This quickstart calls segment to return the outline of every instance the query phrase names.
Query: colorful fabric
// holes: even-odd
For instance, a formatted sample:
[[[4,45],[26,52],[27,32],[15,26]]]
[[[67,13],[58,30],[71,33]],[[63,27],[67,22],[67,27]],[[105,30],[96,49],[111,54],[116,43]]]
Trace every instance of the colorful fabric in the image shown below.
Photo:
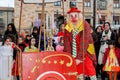
[[[113,66],[114,68],[117,67],[115,68],[119,67],[119,64],[117,58],[115,54],[115,49],[111,48],[113,49],[110,49],[110,51],[107,57],[107,59],[104,67],[104,71],[113,71],[116,69],[113,70]]]
[[[95,46],[91,46],[93,47],[91,48],[90,49],[91,45],[92,43],[93,45],[93,41],[92,36],[90,30],[91,32],[91,29],[88,23],[85,21],[84,24],[85,28],[84,26],[84,39],[83,36],[83,26],[82,25],[78,27],[81,29],[76,28],[78,29],[78,34],[76,36],[76,50],[77,54],[76,59],[82,60],[83,58],[83,42],[84,44],[84,54],[89,54],[90,59],[94,61],[95,63],[96,61],[96,57],[94,51],[88,51],[95,48],[93,48]],[[70,27],[70,24],[72,25],[72,23],[69,23],[68,24],[65,28],[64,39],[64,50],[65,52],[72,53],[72,42],[73,44],[72,40],[73,42],[72,31],[73,29],[71,25]],[[80,22],[79,21],[80,24],[79,25],[82,23]],[[94,53],[91,53],[92,52]]]
[[[56,51],[61,52],[63,52],[64,48],[64,46],[58,44],[56,47]]]
[[[87,54],[85,57],[84,63],[85,64],[81,63],[78,65],[77,66],[77,70],[78,74],[83,74],[87,76],[95,76],[96,75],[96,71],[93,65],[93,63]],[[83,64],[84,66],[84,74],[83,71]]]
[[[83,25],[83,21],[82,21],[77,24],[80,26],[77,26],[78,31],[78,35],[77,33],[75,40],[76,40],[76,58],[74,59],[77,59],[81,61],[83,61],[83,56],[85,56],[85,61],[84,60],[85,66],[85,68],[84,68],[86,72],[84,73],[87,75],[91,76],[95,76],[96,74],[95,68],[94,68],[93,64],[96,64],[96,58],[95,54],[93,50],[91,52],[91,49],[94,49],[94,46],[92,46],[93,42],[92,36],[90,30],[91,32],[91,29],[89,25],[85,20],[84,25],[83,27],[82,23]],[[68,23],[66,27],[65,26],[64,41],[64,51],[72,54],[72,48],[73,50],[72,45],[73,41],[72,32],[74,30],[73,26],[74,27],[72,23]],[[77,64],[78,75],[82,74],[83,73],[82,69],[83,71],[83,65],[82,63],[78,65]],[[84,37],[83,34],[83,29],[84,31]],[[88,59],[86,59],[87,56]],[[84,43],[84,48],[83,46]],[[84,49],[84,53],[83,51]]]
[[[20,75],[19,72],[18,61],[18,57],[15,62],[13,64],[12,71],[12,75],[15,76],[19,76]]]
[[[103,64],[104,66],[107,60],[107,57],[110,51],[110,48],[107,48],[105,52],[105,54],[103,58]],[[120,49],[116,47],[115,50],[115,54],[117,58],[117,59],[120,66]]]
[[[13,78],[11,74],[12,73],[13,59],[13,50],[12,43],[9,44],[11,45],[8,45],[0,46],[0,80],[13,80]]]
[[[31,46],[31,48],[29,48],[29,46],[25,48],[24,52],[38,52],[38,48],[34,47],[36,46]]]
[[[58,31],[58,35],[57,33],[58,37],[64,36],[64,32],[60,31],[59,33]]]
[[[74,30],[74,26],[73,26],[72,22],[69,22],[65,27],[66,30],[70,32],[72,32]],[[83,26],[83,21],[80,21],[79,19],[76,29],[77,28],[79,33],[80,32],[82,31],[84,27]]]
[[[78,30],[77,29],[73,31],[72,34],[73,38],[72,49],[72,56],[75,58],[77,56],[76,47],[76,35],[78,34]]]

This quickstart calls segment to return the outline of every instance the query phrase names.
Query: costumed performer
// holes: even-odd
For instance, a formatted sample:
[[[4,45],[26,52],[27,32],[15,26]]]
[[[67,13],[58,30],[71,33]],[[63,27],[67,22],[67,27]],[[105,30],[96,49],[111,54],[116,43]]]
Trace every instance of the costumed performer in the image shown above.
[[[70,18],[68,19],[70,19],[66,26],[65,25],[64,41],[64,51],[73,54],[71,55],[75,58],[76,62],[78,75],[78,79],[83,80],[84,76],[89,76],[91,80],[97,80],[96,75],[96,73],[95,68],[93,64],[96,63],[96,59],[95,54],[93,43],[92,36],[90,31],[91,31],[90,25],[86,21],[82,20],[82,19],[82,13],[80,18],[81,18],[80,20],[79,18],[80,14],[80,9],[79,11],[76,7],[72,7],[67,13],[68,13]],[[84,55],[84,60],[83,58]],[[84,64],[84,69],[83,67]],[[84,35],[83,33],[84,31]]]

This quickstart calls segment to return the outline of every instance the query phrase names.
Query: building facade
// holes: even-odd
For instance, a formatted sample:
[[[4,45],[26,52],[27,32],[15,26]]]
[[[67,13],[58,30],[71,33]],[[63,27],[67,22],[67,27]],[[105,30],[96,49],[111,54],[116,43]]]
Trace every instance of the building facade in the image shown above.
[[[10,7],[0,7],[0,33],[2,33],[2,35],[7,26],[7,24],[15,22],[14,21],[14,8]]]
[[[64,5],[64,12],[63,10],[62,1],[60,0],[56,1],[58,2],[50,3],[46,3],[44,7],[45,7],[45,21],[46,27],[48,30],[52,27],[53,21],[54,19],[55,23],[56,24],[60,24],[58,21],[57,23],[59,15],[60,16],[63,16],[63,14],[66,18],[66,20],[68,16],[66,14],[68,10],[69,10],[71,6],[75,6],[79,9],[80,9],[83,14],[83,8],[84,10],[84,14],[85,18],[91,25],[91,26],[95,27],[93,26],[94,20],[92,19],[96,18],[95,19],[96,26],[99,25],[103,24],[105,21],[109,21],[112,25],[113,28],[117,28],[120,27],[120,0],[95,0],[96,1],[96,5],[94,7],[94,0],[86,0],[85,1],[83,6],[83,0],[81,0],[78,2],[75,1],[77,0],[65,0]],[[19,0],[15,0],[15,9],[14,7],[15,13],[15,24],[18,30],[20,26],[21,31],[22,30],[29,30],[36,24],[34,23],[38,21],[38,19],[41,19],[42,9],[42,3],[38,4],[30,4],[24,3],[23,2],[22,7],[21,24],[19,23],[20,19],[21,1]],[[94,16],[93,12],[94,14],[94,9],[96,10],[95,16]],[[54,25],[58,27],[60,25]],[[41,24],[40,22],[39,24]],[[84,6],[84,9],[83,7]]]

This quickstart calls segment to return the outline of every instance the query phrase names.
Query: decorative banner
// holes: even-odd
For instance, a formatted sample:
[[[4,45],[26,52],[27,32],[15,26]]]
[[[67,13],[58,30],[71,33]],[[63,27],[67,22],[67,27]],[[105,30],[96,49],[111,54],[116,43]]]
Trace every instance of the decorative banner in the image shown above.
[[[25,4],[26,3],[42,3],[42,0],[23,0]],[[59,0],[45,0],[45,3],[55,2],[56,1],[61,1]]]
[[[75,61],[73,57],[69,54],[64,52],[41,52],[39,53],[22,53],[22,80],[77,80],[77,73]]]

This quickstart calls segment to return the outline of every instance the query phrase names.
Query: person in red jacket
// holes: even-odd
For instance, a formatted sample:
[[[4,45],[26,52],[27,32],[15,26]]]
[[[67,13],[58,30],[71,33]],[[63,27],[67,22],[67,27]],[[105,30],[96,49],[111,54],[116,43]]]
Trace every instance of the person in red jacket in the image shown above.
[[[97,80],[96,75],[96,73],[95,68],[93,64],[97,63],[96,62],[96,59],[95,52],[93,44],[92,36],[90,31],[91,31],[90,25],[86,21],[82,20],[82,16],[80,17],[81,19],[79,19],[80,12],[81,11],[76,8],[77,7],[72,7],[67,13],[69,14],[70,19],[68,23],[67,23],[65,27],[64,38],[64,51],[73,54],[71,55],[75,58],[76,62],[77,69],[78,75],[78,79],[83,80],[85,79],[82,79],[86,76],[89,76],[91,80]]]

